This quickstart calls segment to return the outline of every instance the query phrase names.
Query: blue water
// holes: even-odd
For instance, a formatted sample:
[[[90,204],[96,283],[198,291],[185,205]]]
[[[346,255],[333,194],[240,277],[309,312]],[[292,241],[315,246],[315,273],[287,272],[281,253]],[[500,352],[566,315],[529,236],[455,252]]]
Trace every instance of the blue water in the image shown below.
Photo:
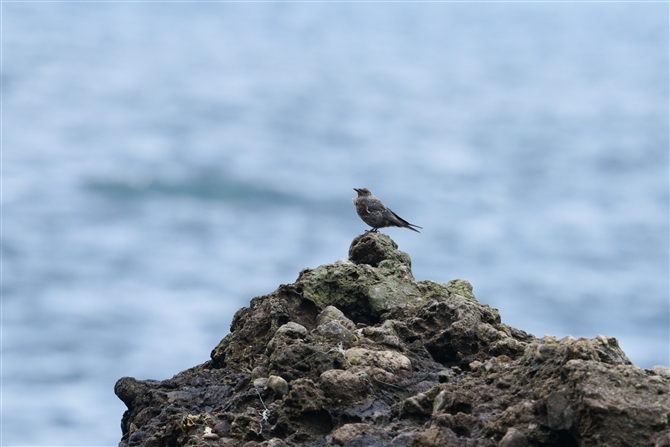
[[[256,297],[295,280],[300,270],[345,258],[351,240],[366,229],[352,207],[353,187],[367,187],[406,220],[425,228],[421,235],[398,228],[385,230],[412,258],[415,278],[443,282],[460,277],[472,281],[477,299],[499,309],[504,322],[538,335],[615,336],[629,357],[642,368],[669,363],[668,200],[668,3],[102,3],[2,3],[3,122],[2,223],[2,445],[114,445],[120,438],[120,419],[125,407],[113,394],[113,383],[122,376],[164,379],[208,359],[211,349],[226,335],[233,313]]]

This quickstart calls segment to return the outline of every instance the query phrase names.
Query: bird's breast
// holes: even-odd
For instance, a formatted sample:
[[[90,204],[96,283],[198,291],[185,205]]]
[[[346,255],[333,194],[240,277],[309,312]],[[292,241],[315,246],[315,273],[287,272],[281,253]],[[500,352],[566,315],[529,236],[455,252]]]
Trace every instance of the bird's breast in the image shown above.
[[[358,214],[369,214],[369,211],[366,203],[362,200],[358,200],[354,202]]]

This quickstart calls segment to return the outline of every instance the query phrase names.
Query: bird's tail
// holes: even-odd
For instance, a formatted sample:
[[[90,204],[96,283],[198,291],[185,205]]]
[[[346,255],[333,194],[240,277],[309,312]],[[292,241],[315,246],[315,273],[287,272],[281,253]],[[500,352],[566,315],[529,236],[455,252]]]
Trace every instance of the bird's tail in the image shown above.
[[[399,227],[407,228],[416,232],[421,233],[415,228],[419,228],[422,229],[422,227],[410,223],[398,216],[395,212],[391,211],[391,212],[398,222],[397,222]]]
[[[409,224],[409,222],[405,228],[407,228],[416,232],[421,233],[415,228],[419,228],[422,229],[422,227],[413,224]]]

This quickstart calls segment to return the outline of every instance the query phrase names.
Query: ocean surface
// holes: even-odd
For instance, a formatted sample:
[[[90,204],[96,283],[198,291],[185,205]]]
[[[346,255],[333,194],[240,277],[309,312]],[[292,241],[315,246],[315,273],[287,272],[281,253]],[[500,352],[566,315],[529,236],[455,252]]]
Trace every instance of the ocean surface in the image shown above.
[[[669,363],[669,149],[668,2],[373,3],[35,2],[2,2],[2,445],[116,445],[121,437],[120,422],[125,406],[112,392],[118,378],[164,379],[208,359],[211,350],[228,332],[233,313],[254,298],[295,280],[300,270],[345,258],[352,239],[368,227],[353,212],[354,187],[367,187],[402,217],[425,229],[419,234],[402,229],[384,229],[412,259],[415,278],[445,282],[460,277],[472,282],[477,299],[499,309],[504,322],[537,335],[615,336],[632,361],[643,368]]]

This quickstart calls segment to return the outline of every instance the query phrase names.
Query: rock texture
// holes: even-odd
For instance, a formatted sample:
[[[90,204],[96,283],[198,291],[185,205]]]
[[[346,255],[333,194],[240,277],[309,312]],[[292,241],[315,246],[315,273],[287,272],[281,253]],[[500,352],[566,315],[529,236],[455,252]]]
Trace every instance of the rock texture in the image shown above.
[[[233,317],[230,333],[212,351],[211,360],[163,381],[141,381],[126,377],[119,380],[114,391],[129,409],[123,414],[121,446],[340,446],[353,447],[462,446],[547,447],[670,446],[670,369],[659,366],[647,371],[632,365],[613,337],[579,338],[536,337],[502,323],[498,311],[477,301],[467,280],[454,280],[444,284],[413,280],[410,258],[387,236],[370,232],[353,239],[348,260],[301,271],[295,283],[281,286],[268,296],[256,297]]]

